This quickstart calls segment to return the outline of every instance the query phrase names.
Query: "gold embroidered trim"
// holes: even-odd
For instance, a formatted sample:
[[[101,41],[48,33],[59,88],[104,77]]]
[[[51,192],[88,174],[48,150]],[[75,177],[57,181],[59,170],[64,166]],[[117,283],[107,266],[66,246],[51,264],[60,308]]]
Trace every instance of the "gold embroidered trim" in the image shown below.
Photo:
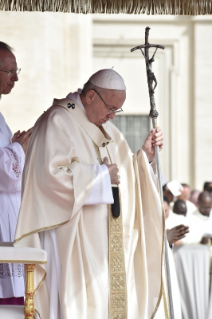
[[[31,261],[27,260],[1,260],[0,258],[0,263],[15,263],[30,264],[44,264],[48,262],[46,261],[34,261],[36,260]]]
[[[125,260],[124,256],[123,235],[122,214],[121,197],[119,191],[120,209],[120,215],[117,219],[113,217],[111,209],[111,205],[108,205],[109,209],[109,268],[110,284],[109,317],[111,319],[127,319],[127,288],[126,279]],[[97,145],[93,142],[94,147],[100,164],[102,164],[102,160],[100,151]],[[106,147],[109,159],[112,164],[110,155],[107,147]]]
[[[117,219],[113,217],[111,209],[111,205],[110,204],[109,227],[109,254],[110,276],[110,319],[127,319],[127,293],[126,276],[125,263],[123,241],[123,232],[122,219],[121,198],[119,198],[120,202],[120,215]]]
[[[101,166],[103,162],[101,156],[99,149],[99,148],[92,140],[94,148],[96,152],[98,161],[99,161],[99,162]]]
[[[16,239],[15,239],[13,243],[14,243],[21,240],[22,239],[27,236],[38,232],[50,229],[55,228],[59,226],[61,226],[69,222],[69,219],[68,221],[58,224],[47,227],[42,227],[44,228],[37,229],[31,232],[27,233]]]

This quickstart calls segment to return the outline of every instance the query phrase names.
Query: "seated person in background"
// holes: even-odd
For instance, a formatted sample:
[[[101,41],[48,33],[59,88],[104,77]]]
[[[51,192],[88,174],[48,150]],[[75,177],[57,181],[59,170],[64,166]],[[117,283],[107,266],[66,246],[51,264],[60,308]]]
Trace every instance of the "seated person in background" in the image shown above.
[[[189,185],[185,183],[182,183],[183,189],[179,191],[182,193],[178,196],[177,195],[177,199],[183,200],[186,204],[187,208],[187,214],[189,215],[195,211],[196,210],[196,206],[189,200],[191,191]]]
[[[167,184],[163,186],[163,196],[164,196],[168,199],[170,206],[171,210],[173,207],[174,203],[176,200],[178,196],[180,196],[183,190],[183,187],[178,180],[173,180],[167,183]]]
[[[166,230],[167,234],[167,239],[169,243],[169,245],[171,245],[180,240],[184,238],[189,231],[189,227],[182,224],[180,225],[178,225],[170,229],[168,229]],[[164,200],[163,198],[164,203],[165,217],[167,221],[168,216],[169,218],[170,212],[170,208],[168,198],[164,196]],[[183,203],[185,204],[184,201]],[[185,207],[186,209],[186,204]]]
[[[182,200],[176,200],[173,205],[171,210],[169,216],[166,221],[166,225],[169,229],[181,224],[185,224],[188,225],[187,216],[187,208],[186,203]]]
[[[189,185],[185,183],[181,183],[182,187],[183,185],[183,190],[181,190],[181,195],[178,196],[178,198],[183,200],[185,201],[189,200],[191,189],[190,191],[190,187]]]
[[[200,194],[198,198],[198,209],[188,218],[189,222],[190,229],[190,233],[184,241],[185,243],[192,244],[190,243],[197,244],[199,243],[204,244],[208,244],[209,242],[212,237],[212,217],[210,213],[211,213],[212,203],[212,197],[210,193],[205,191],[201,193]]]
[[[178,215],[181,215],[186,216],[187,214],[187,208],[186,203],[182,200],[178,199],[180,200],[177,200],[174,204],[173,208],[173,212]]]
[[[206,192],[212,193],[212,182],[205,182],[203,187],[203,191],[208,191]]]
[[[198,198],[201,192],[198,190],[195,189],[191,191],[189,201],[195,205],[197,208],[198,206]]]
[[[170,207],[169,215],[165,218],[168,218],[168,222],[169,221],[172,219],[173,211],[172,211],[174,203],[176,199],[176,197],[180,195],[181,194],[181,190],[183,190],[183,188],[181,184],[180,184],[178,180],[174,180],[167,183],[167,184],[163,186],[163,195],[167,200],[168,205],[169,203],[169,209]]]

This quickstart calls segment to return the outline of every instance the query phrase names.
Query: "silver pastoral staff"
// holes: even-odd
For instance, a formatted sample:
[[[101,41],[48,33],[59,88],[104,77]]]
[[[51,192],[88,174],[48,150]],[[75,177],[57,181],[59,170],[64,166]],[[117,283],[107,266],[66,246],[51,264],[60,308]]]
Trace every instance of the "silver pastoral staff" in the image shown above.
[[[148,40],[150,27],[145,27],[145,44],[132,48],[131,51],[132,52],[138,49],[140,49],[145,59],[146,64],[147,80],[149,93],[151,110],[149,114],[152,120],[152,124],[154,129],[158,128],[157,127],[157,118],[159,114],[156,109],[155,101],[154,96],[154,91],[157,85],[157,81],[155,76],[152,70],[152,62],[154,62],[154,57],[156,53],[158,48],[165,49],[165,47],[161,45],[149,44]],[[170,318],[174,319],[174,314],[172,294],[171,284],[170,271],[168,255],[168,247],[166,235],[166,230],[164,227],[165,250],[165,257],[166,271],[168,291],[169,302],[169,306]],[[161,198],[161,202],[163,198],[161,180],[161,173],[159,155],[159,147],[155,146],[157,174],[158,174],[158,186]],[[152,57],[149,60],[149,48],[156,48]],[[154,83],[154,88],[153,86]]]

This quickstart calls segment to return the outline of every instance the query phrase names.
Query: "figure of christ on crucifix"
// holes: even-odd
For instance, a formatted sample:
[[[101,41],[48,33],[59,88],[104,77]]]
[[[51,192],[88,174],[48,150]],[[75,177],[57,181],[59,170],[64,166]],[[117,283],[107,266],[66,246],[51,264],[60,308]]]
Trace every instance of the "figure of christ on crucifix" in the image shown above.
[[[137,46],[131,49],[131,52],[140,49],[145,59],[146,67],[147,79],[148,87],[150,102],[150,116],[152,120],[152,124],[154,129],[158,128],[157,127],[157,123],[158,111],[156,110],[156,106],[154,96],[154,91],[157,85],[157,81],[155,76],[152,70],[152,64],[155,60],[154,59],[157,49],[165,49],[163,45],[150,44],[148,39],[149,37],[149,32],[150,28],[146,26],[145,33],[145,44],[143,45]],[[170,269],[169,260],[169,250],[166,231],[164,226],[164,238],[165,264],[166,276],[163,280],[167,283],[168,297],[163,299],[167,299],[167,301],[169,314],[171,319],[174,319],[174,311],[172,293],[172,289]],[[161,173],[159,155],[159,150],[157,146],[155,146],[156,162],[158,181],[158,187],[161,199],[162,204],[163,192],[162,192]],[[151,58],[149,58],[149,48],[156,48]],[[163,219],[165,225],[165,215]],[[154,87],[152,86],[154,82]],[[161,209],[164,211],[164,208]]]

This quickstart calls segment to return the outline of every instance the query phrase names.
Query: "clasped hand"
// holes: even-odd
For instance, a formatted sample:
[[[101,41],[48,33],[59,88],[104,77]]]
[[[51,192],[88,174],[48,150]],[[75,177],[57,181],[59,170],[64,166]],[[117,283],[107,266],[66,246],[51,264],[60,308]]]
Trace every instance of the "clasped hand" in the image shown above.
[[[142,147],[143,151],[145,151],[149,161],[150,162],[154,159],[155,155],[155,146],[159,146],[160,151],[161,150],[163,146],[163,135],[160,127],[151,130],[144,143]]]
[[[15,133],[14,134],[12,139],[12,143],[16,142],[20,144],[22,147],[25,153],[26,153],[26,151],[29,141],[29,139],[32,133],[33,127],[31,128],[26,132],[24,131],[20,132],[20,130]]]
[[[108,159],[109,158],[105,157],[102,164],[105,164],[107,166],[109,173],[111,181],[111,184],[115,184],[116,185],[120,184],[120,176],[118,174],[119,170],[116,164],[108,164]]]
[[[189,233],[189,227],[182,224],[177,226],[176,226],[171,229],[168,229],[166,230],[167,234],[167,239],[170,245],[186,237],[186,234]]]

